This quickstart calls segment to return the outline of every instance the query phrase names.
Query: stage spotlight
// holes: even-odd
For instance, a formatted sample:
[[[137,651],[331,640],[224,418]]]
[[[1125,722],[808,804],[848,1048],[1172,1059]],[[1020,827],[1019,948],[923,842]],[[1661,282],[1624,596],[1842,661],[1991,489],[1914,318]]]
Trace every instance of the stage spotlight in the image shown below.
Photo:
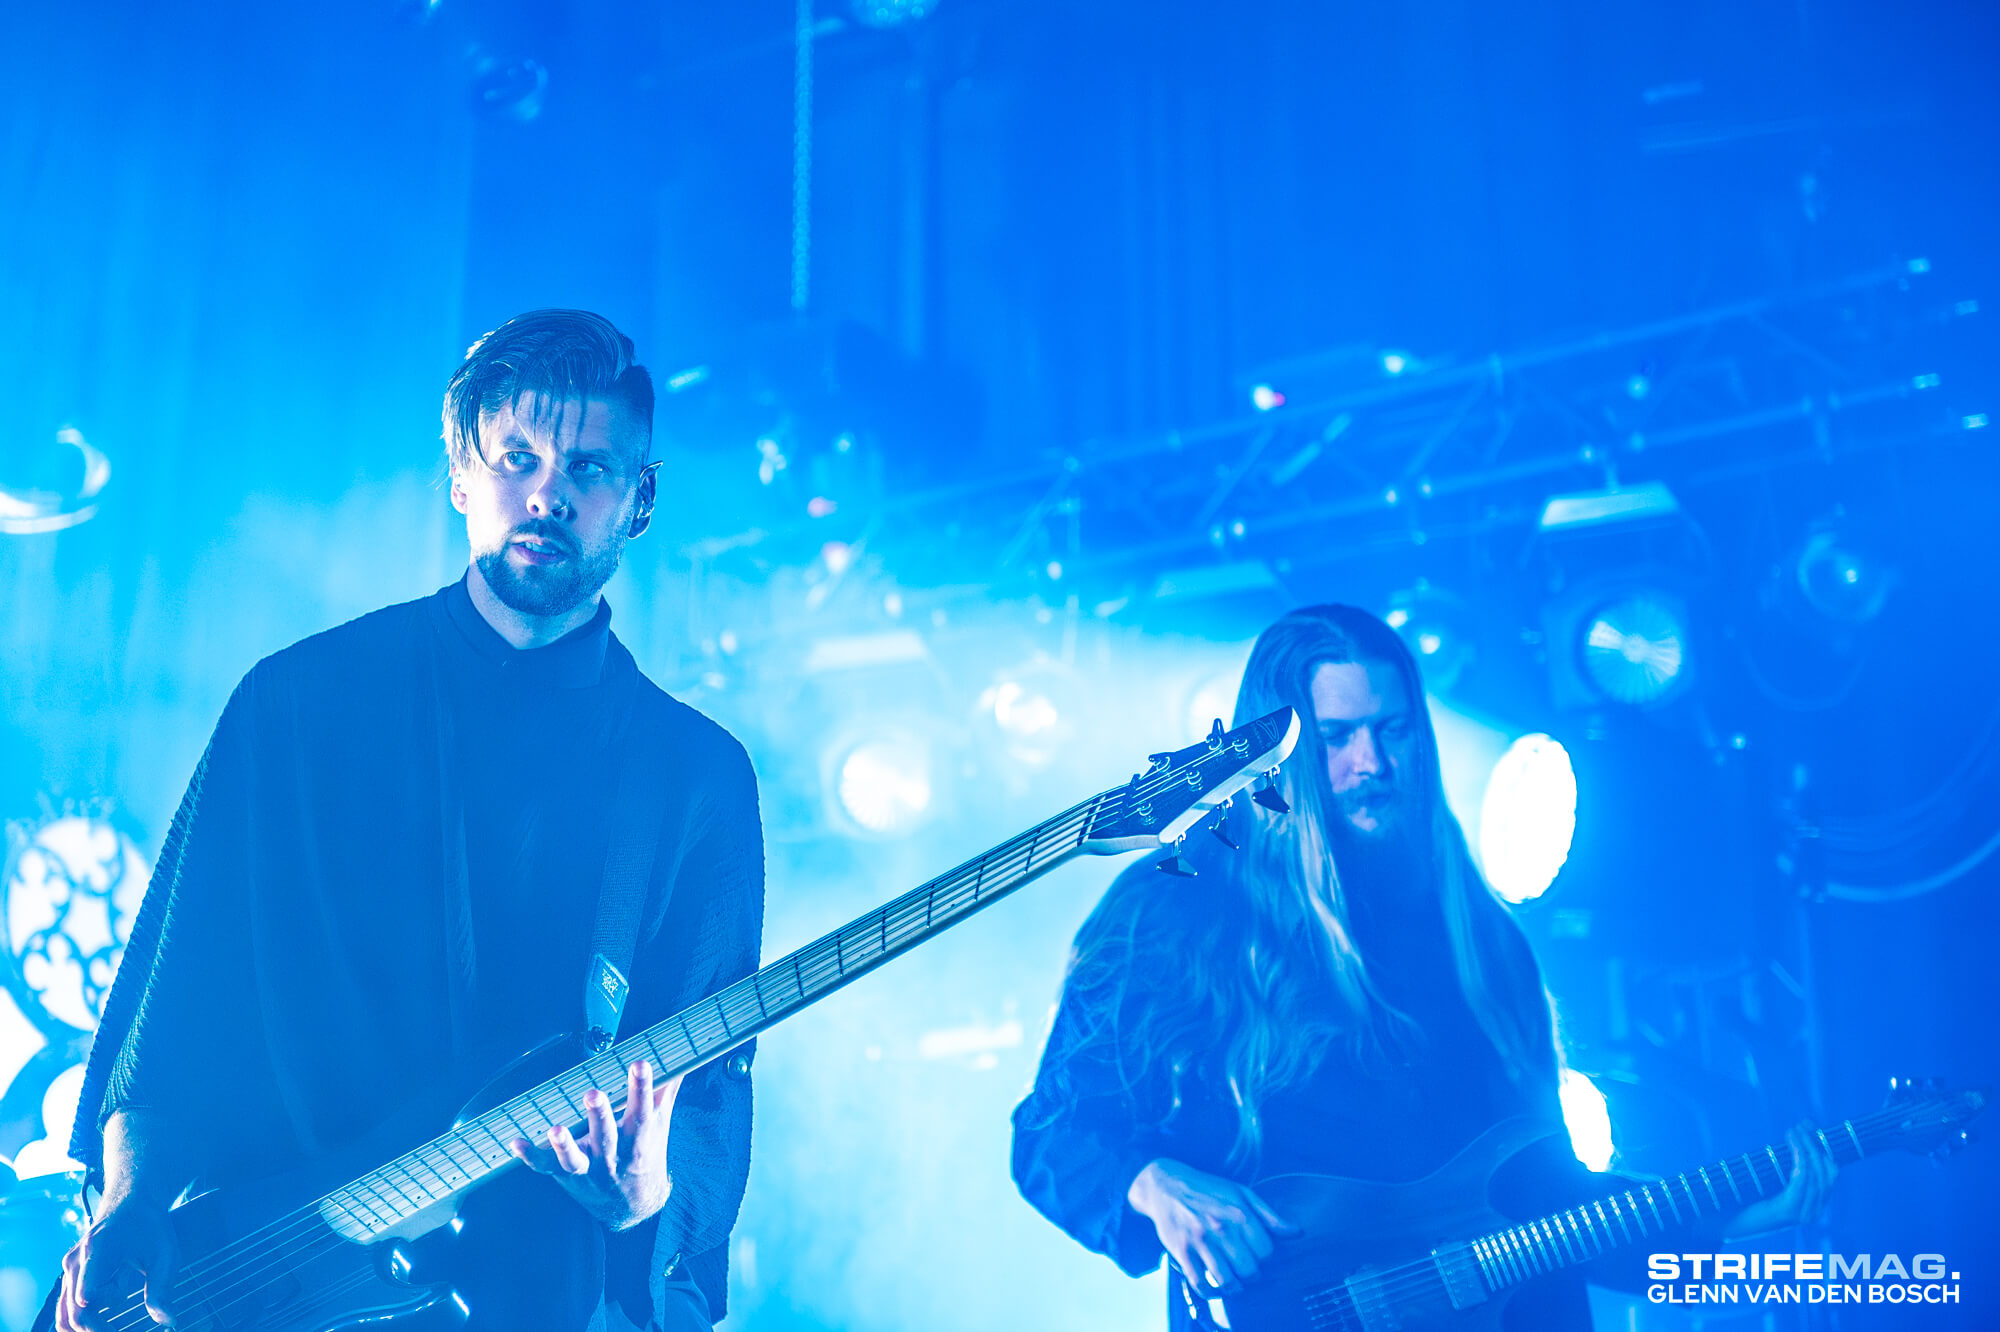
[[[1253,405],[1259,412],[1268,412],[1284,404],[1286,400],[1284,395],[1268,384],[1258,384],[1252,389],[1251,396]]]
[[[1079,680],[1068,666],[1038,655],[1003,672],[978,697],[975,710],[981,726],[991,725],[990,737],[1011,761],[1028,769],[1043,768],[1076,741],[1078,718],[1085,713]]]
[[[879,29],[888,29],[923,19],[936,9],[938,0],[852,0],[850,10],[857,22],[864,26]]]
[[[1585,677],[1607,698],[1626,705],[1642,707],[1662,704],[1681,692],[1687,683],[1686,611],[1676,598],[1657,591],[1635,591],[1611,600],[1584,618],[1582,643],[1577,648]]]
[[[861,741],[849,748],[833,766],[834,793],[840,810],[863,835],[886,838],[905,836],[921,823],[930,808],[933,794],[929,748],[911,737],[891,736]]]
[[[1416,655],[1428,691],[1444,695],[1456,684],[1475,657],[1470,612],[1461,598],[1430,585],[1426,580],[1419,580],[1413,587],[1394,593],[1384,618]]]
[[[67,425],[56,432],[56,449],[35,451],[21,457],[0,454],[0,535],[35,535],[63,530],[90,520],[98,511],[98,500],[110,480],[111,466],[107,455],[87,442],[78,429]]]
[[[992,709],[996,723],[1005,734],[1024,739],[1039,735],[1055,727],[1060,720],[1060,713],[1055,704],[1043,694],[1029,690],[1018,682],[1009,680],[994,686],[981,701]]]
[[[1577,791],[1574,770],[1565,748],[1548,735],[1536,733],[1518,737],[1493,766],[1481,804],[1478,841],[1482,868],[1492,889],[1506,901],[1517,904],[1536,898],[1549,888],[1567,859],[1575,832]]]
[[[1875,619],[1884,608],[1897,580],[1895,572],[1836,521],[1817,525],[1806,536],[1793,566],[1799,593],[1814,612],[1839,625],[1856,626]]]
[[[538,118],[544,106],[548,82],[548,70],[538,62],[529,58],[507,60],[487,54],[476,54],[472,60],[471,92],[474,108],[478,113],[494,119],[526,123]]]
[[[1615,1151],[1607,1102],[1601,1090],[1585,1075],[1573,1069],[1563,1068],[1559,1085],[1559,1103],[1575,1156],[1592,1171],[1601,1172],[1609,1170]]]

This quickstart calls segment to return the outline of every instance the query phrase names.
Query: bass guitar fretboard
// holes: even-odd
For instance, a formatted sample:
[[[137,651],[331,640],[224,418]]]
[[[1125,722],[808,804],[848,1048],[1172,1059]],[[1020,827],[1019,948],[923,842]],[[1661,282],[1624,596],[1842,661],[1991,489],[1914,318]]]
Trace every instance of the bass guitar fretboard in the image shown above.
[[[864,915],[579,1065],[473,1118],[322,1198],[319,1213],[343,1237],[362,1243],[378,1238],[515,1161],[508,1142],[518,1137],[538,1142],[551,1128],[583,1121],[583,1095],[593,1087],[605,1089],[618,1109],[630,1063],[650,1059],[660,1081],[697,1068],[986,907],[1078,854],[1103,807],[1121,793],[1108,791],[1082,803]]]

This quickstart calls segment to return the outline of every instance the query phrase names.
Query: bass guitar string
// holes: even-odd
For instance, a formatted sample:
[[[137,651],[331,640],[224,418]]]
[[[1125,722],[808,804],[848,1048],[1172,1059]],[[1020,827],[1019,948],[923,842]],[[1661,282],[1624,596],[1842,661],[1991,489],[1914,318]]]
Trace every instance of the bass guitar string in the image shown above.
[[[320,1204],[329,1200],[323,1198],[239,1238],[210,1255],[204,1263],[192,1266],[182,1280],[190,1278],[205,1280],[209,1283],[228,1282],[243,1288],[225,1293],[210,1290],[191,1297],[212,1302],[228,1303],[296,1268],[289,1267],[274,1271],[274,1263],[284,1264],[289,1256],[283,1252],[286,1247],[293,1248],[293,1255],[319,1248],[318,1252],[302,1261],[310,1261],[349,1242],[330,1230],[321,1230],[317,1223],[321,1221]],[[1031,831],[1001,844],[994,851],[936,880],[931,888],[917,890],[870,914],[871,917],[898,906],[906,910],[917,901],[934,899],[940,891],[958,892],[965,884],[952,882],[954,878],[962,880],[973,872],[992,873],[996,862],[1004,867],[1017,853],[1023,856],[1022,870],[1029,868],[1042,838],[1055,834],[1049,845],[1061,855],[1071,850],[1065,843],[1071,834],[1086,831],[1105,802],[1126,792],[1128,788],[1115,788],[1080,804]],[[531,1098],[542,1089],[538,1088],[515,1098],[497,1108],[505,1120],[525,1136],[531,1136],[507,1110],[515,1106],[531,1106],[546,1117],[547,1111]],[[1149,798],[1185,779],[1177,778],[1175,782],[1158,781],[1140,784],[1137,793]],[[402,1161],[448,1140],[442,1137],[369,1174],[377,1175]],[[851,924],[817,942],[822,947],[830,941],[837,946],[841,936],[851,929]],[[218,1264],[228,1257],[243,1258],[228,1273],[217,1270]],[[256,1254],[242,1251],[258,1244],[277,1249],[277,1253]],[[724,1041],[734,1040],[734,1036],[725,1019],[720,1024],[720,1035]],[[712,1039],[718,1031],[705,1017],[701,1030]],[[326,1236],[332,1242],[324,1247],[314,1244],[310,1237],[315,1234]],[[482,1121],[496,1112],[490,1111],[474,1122],[491,1136],[497,1137]],[[142,1301],[137,1306],[120,1312],[143,1314],[150,1322]],[[952,917],[963,903],[955,903],[947,912],[946,924],[955,923]],[[403,1174],[422,1187],[413,1172],[403,1166]],[[727,993],[727,988],[716,996],[698,1002],[698,1008]],[[699,1055],[702,1041],[690,1041],[694,1054]],[[245,1275],[244,1268],[260,1263],[259,1271]],[[898,938],[898,946],[906,944],[913,935],[905,935]],[[677,1021],[670,1018],[650,1030],[656,1030]],[[561,1085],[562,1078],[576,1076],[574,1071],[551,1081]],[[975,882],[973,902],[977,903],[980,884]],[[415,1207],[416,1200],[405,1195],[404,1202]],[[642,1041],[646,1032],[632,1038],[634,1043]],[[307,1237],[303,1245],[297,1244],[302,1234]],[[1002,881],[1011,876],[1010,871],[1002,876]],[[497,1167],[482,1159],[490,1169]]]
[[[267,1258],[274,1258],[277,1263],[283,1263],[282,1247],[288,1245],[297,1246],[300,1231],[309,1236],[316,1233],[329,1236],[335,1246],[350,1242],[329,1230],[321,1231],[315,1223],[321,1220],[321,1205],[332,1200],[330,1195],[243,1236],[211,1254],[203,1263],[192,1265],[181,1281],[191,1277],[213,1283],[225,1281],[241,1286],[246,1278],[241,1275],[245,1267],[262,1261],[263,1267],[246,1279],[252,1283],[241,1292],[232,1292],[225,1296],[212,1291],[192,1298],[227,1303],[260,1286],[269,1284],[273,1265]],[[1023,855],[1023,872],[1030,868],[1041,837],[1055,831],[1059,836],[1054,845],[1060,849],[1058,856],[1065,854],[1071,849],[1062,845],[1069,834],[1062,832],[1063,825],[1075,823],[1080,815],[1085,819],[1081,827],[1069,831],[1080,831],[1087,835],[1103,805],[1111,800],[1122,796],[1126,798],[1125,809],[1131,807],[1133,797],[1150,800],[1168,790],[1185,785],[1187,769],[1177,771],[1167,770],[1150,778],[1143,777],[1125,787],[1107,790],[1025,833],[1000,845],[994,851],[1004,853],[999,858],[1001,865],[1011,860],[1017,844],[1026,843],[1018,849]],[[886,940],[888,912],[906,910],[919,900],[934,904],[938,893],[948,886],[954,894],[962,884],[952,884],[953,879],[963,879],[968,873],[977,872],[980,877],[973,885],[973,903],[978,904],[978,895],[985,874],[993,868],[995,853],[990,853],[947,874],[931,884],[905,895],[869,916],[883,915],[883,932]],[[518,1104],[532,1107],[546,1118],[547,1111],[531,1098],[542,1089],[538,1088],[511,1100],[498,1109],[503,1112]],[[837,976],[845,974],[845,969],[840,967],[838,956],[841,939],[853,925],[849,925],[808,948],[820,947],[823,953],[825,944],[831,941],[835,948]],[[448,1137],[436,1140],[369,1174],[382,1177],[382,1171],[398,1165],[404,1159],[418,1157],[421,1152],[448,1141]],[[279,1248],[281,1255],[260,1255],[246,1251],[259,1245]],[[228,1273],[219,1272],[218,1265],[232,1257],[242,1258]],[[488,1115],[483,1115],[473,1122],[498,1143],[498,1138],[484,1122]],[[734,1037],[724,1016],[720,1023],[723,1038],[728,1041]],[[420,1190],[424,1187],[406,1165],[402,1171]],[[522,1128],[513,1115],[503,1113],[504,1120],[518,1131]],[[1239,769],[1231,778],[1255,778],[1253,769],[1248,772]],[[691,1053],[699,1054],[700,1043],[690,1038]],[[295,1248],[296,1253],[314,1247],[309,1238],[304,1246]],[[650,1030],[656,1030],[676,1021],[674,1016]],[[145,1312],[142,1300],[136,1308],[121,1312]],[[415,1206],[416,1200],[404,1194],[404,1203]],[[561,1091],[561,1079],[572,1074],[565,1074],[553,1080]],[[1196,769],[1208,761],[1206,756],[1196,761]],[[481,1162],[491,1169],[500,1168],[482,1158]],[[677,1015],[685,1031],[687,1026],[684,1015]],[[906,937],[898,941],[898,947],[907,944],[910,939]],[[1210,751],[1210,755],[1228,752],[1219,748]],[[709,1003],[710,999],[698,1001],[697,1008]],[[447,1160],[451,1159],[449,1151],[440,1147]],[[639,1042],[647,1033],[641,1033],[633,1042]],[[390,1184],[397,1193],[402,1193],[401,1188]],[[704,1031],[713,1032],[704,1021]],[[727,988],[711,1000],[727,993]],[[324,1248],[321,1252],[332,1252],[333,1248]],[[755,980],[761,970],[748,979]],[[955,923],[955,919],[948,919],[946,924]],[[885,954],[877,953],[878,960]],[[1057,857],[1051,857],[1051,864]]]

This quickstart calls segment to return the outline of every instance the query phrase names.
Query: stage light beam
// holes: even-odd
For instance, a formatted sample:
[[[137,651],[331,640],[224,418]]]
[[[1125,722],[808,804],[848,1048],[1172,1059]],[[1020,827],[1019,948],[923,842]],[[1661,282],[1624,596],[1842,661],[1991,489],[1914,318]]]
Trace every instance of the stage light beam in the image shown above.
[[[864,741],[853,748],[838,765],[836,793],[841,809],[861,831],[884,838],[906,835],[920,823],[930,807],[933,796],[928,753],[913,743],[883,739]]]
[[[1479,850],[1485,876],[1495,892],[1509,903],[1519,904],[1540,896],[1551,886],[1566,861],[1574,839],[1577,791],[1573,766],[1563,745],[1543,733],[1520,736],[1495,763],[1481,804]]]
[[[1607,1102],[1601,1090],[1586,1075],[1566,1067],[1562,1072],[1559,1087],[1560,1107],[1576,1158],[1595,1173],[1609,1170],[1615,1151]]]

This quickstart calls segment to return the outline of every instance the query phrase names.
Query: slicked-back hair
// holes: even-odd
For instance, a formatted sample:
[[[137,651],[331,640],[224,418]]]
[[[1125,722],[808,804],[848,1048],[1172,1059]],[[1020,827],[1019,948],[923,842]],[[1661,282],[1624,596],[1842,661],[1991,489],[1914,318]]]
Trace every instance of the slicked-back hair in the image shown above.
[[[513,403],[522,393],[553,408],[566,401],[588,398],[623,405],[650,437],[655,397],[650,373],[636,361],[633,342],[602,316],[582,310],[542,309],[519,315],[477,339],[447,385],[442,410],[443,437],[450,466],[462,470],[483,459],[479,439],[480,420]]]

